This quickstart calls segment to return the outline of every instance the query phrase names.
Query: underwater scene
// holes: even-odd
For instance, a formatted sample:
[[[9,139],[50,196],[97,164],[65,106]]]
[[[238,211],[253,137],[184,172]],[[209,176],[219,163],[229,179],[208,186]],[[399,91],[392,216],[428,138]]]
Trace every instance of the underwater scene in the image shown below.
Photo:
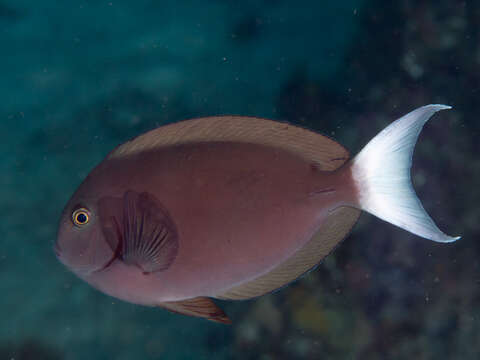
[[[64,1],[0,0],[0,131],[2,135],[0,170],[0,360],[150,359],[261,360],[310,359],[480,359],[480,162],[478,158],[480,126],[480,1],[400,0],[289,1],[285,0],[82,0]]]

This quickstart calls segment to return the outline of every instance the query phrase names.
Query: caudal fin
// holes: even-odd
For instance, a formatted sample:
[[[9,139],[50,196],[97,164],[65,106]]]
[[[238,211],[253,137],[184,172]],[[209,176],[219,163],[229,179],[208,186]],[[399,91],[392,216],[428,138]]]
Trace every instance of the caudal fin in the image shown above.
[[[392,123],[371,140],[353,160],[352,167],[352,174],[357,187],[360,207],[364,210],[384,220],[422,237],[439,242],[453,242],[461,237],[452,237],[445,234],[438,228],[424,209],[414,190],[411,182],[410,173],[413,152],[417,139],[422,128],[432,115],[438,111],[452,108],[445,105],[426,105],[411,112]]]

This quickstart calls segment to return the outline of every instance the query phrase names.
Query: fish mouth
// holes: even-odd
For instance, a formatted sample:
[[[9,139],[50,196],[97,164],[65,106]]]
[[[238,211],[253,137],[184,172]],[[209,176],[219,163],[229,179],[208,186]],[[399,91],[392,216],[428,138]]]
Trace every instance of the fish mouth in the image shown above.
[[[62,255],[62,251],[57,242],[53,247],[53,250],[59,262],[66,266],[71,271],[81,277],[85,277],[97,272],[104,270],[111,265],[114,259],[109,260],[106,264],[96,269],[92,269],[89,265],[81,266],[72,266]]]
[[[55,243],[53,247],[53,250],[57,258],[60,259],[61,254],[61,250],[58,244],[59,243]]]

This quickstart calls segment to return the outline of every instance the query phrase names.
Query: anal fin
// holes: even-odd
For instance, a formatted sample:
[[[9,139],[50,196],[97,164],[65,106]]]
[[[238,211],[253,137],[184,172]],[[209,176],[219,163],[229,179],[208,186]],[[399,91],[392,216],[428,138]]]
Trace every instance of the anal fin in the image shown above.
[[[158,306],[162,307],[172,312],[190,316],[200,317],[212,321],[225,324],[231,324],[231,321],[222,309],[215,304],[212,300],[206,297],[198,297],[194,298],[180,301],[170,302],[163,302],[158,304]]]

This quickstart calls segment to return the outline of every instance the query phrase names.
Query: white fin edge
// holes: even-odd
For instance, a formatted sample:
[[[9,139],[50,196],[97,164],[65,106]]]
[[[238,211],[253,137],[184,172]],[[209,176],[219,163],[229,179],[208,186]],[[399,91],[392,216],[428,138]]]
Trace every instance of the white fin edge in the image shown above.
[[[417,235],[430,240],[444,243],[453,242],[461,238],[448,236],[439,229],[424,209],[412,186],[410,175],[414,146],[423,127],[433,114],[440,110],[451,109],[450,106],[435,104],[420,107],[395,121],[387,127],[369,142],[353,160],[352,165],[352,175],[357,186],[359,204],[362,209],[386,221]]]

